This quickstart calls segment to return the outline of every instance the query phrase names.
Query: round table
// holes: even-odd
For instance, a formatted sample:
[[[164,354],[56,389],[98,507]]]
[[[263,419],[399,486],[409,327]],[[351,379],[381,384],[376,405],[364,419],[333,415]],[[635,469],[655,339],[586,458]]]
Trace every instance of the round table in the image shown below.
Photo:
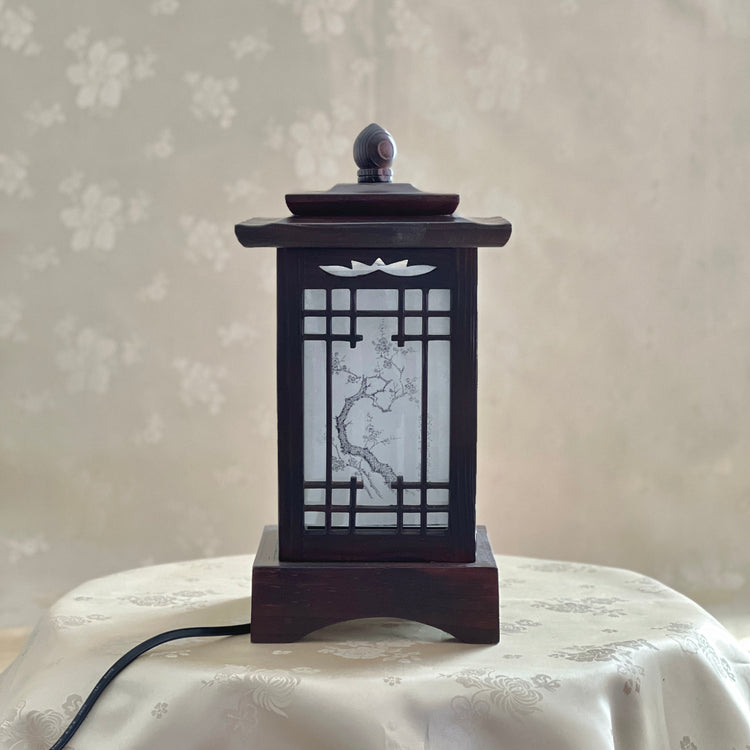
[[[428,626],[391,619],[363,620],[331,626],[292,644],[252,644],[248,636],[177,641],[159,647],[133,663],[110,685],[72,741],[74,750],[132,748],[363,750],[498,750],[745,750],[750,747],[750,657],[716,620],[687,598],[652,579],[627,570],[498,555],[501,595],[501,642],[492,646],[462,644]],[[59,600],[39,623],[23,652],[0,678],[0,749],[45,749],[55,741],[101,674],[132,645],[163,631],[186,626],[235,624],[249,620],[252,556],[237,556],[147,567],[89,581]]]

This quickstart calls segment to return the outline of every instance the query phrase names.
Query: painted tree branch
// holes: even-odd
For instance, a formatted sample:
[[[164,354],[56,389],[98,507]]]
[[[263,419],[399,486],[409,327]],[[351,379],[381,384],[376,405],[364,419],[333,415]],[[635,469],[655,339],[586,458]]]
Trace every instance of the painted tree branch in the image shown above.
[[[374,492],[379,498],[383,496],[373,479],[376,473],[387,486],[396,481],[396,472],[390,465],[380,459],[373,450],[380,445],[387,445],[397,438],[391,435],[381,438],[382,432],[374,428],[371,413],[366,414],[366,425],[359,440],[350,434],[351,422],[350,411],[359,402],[367,399],[374,409],[384,414],[391,413],[396,402],[404,398],[417,403],[417,388],[414,378],[407,377],[406,361],[400,363],[396,360],[414,352],[408,347],[397,348],[385,332],[385,326],[381,323],[379,336],[372,341],[377,364],[371,375],[360,374],[350,369],[346,361],[337,353],[333,356],[332,370],[335,375],[344,376],[349,384],[359,383],[357,390],[345,398],[339,413],[334,417],[340,451],[336,448],[339,459],[346,462],[350,467],[358,469],[362,477],[368,480],[365,484],[365,490],[370,497]]]
[[[390,466],[379,460],[369,448],[353,444],[349,439],[347,431],[348,425],[347,418],[352,407],[363,398],[371,398],[371,394],[367,394],[368,380],[367,376],[362,376],[360,387],[357,392],[345,398],[343,407],[335,419],[340,444],[343,452],[348,455],[356,456],[363,459],[373,471],[380,475],[387,483],[396,482],[396,474]]]

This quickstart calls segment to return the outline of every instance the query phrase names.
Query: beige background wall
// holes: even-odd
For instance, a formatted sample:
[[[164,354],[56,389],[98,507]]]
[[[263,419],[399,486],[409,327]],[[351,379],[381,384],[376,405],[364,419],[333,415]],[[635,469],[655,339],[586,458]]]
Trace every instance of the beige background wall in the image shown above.
[[[175,0],[87,1],[0,0],[0,625],[28,624],[53,599],[83,579],[128,567],[174,559],[254,551],[262,524],[275,521],[274,252],[244,250],[233,240],[233,223],[254,216],[284,215],[283,193],[352,180],[351,141],[373,119],[392,131],[400,148],[397,177],[427,190],[460,191],[463,215],[504,215],[516,228],[507,249],[481,251],[479,515],[499,552],[622,565],[657,577],[714,608],[750,601],[750,259],[747,252],[750,148],[750,5],[744,0],[563,0],[541,3],[429,0],[278,0],[252,3]]]

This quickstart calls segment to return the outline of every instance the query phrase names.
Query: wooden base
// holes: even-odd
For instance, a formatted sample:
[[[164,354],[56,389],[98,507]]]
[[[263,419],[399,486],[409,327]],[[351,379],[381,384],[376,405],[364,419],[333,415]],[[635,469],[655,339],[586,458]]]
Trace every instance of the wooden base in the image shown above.
[[[420,622],[444,630],[461,642],[490,644],[499,642],[499,603],[498,572],[484,526],[477,526],[477,555],[474,563],[444,563],[280,562],[278,555],[278,527],[265,526],[253,568],[252,585],[251,640],[258,643],[278,643],[295,641],[322,627],[346,620],[375,617],[396,617]]]

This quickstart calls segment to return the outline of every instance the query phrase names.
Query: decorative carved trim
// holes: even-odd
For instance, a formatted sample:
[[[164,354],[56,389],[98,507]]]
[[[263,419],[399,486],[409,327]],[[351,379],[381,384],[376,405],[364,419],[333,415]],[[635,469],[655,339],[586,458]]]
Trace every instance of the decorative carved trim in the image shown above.
[[[329,274],[341,277],[353,277],[367,275],[377,271],[381,271],[389,275],[407,277],[423,275],[435,270],[436,266],[422,265],[408,266],[409,261],[406,259],[387,264],[379,257],[370,265],[354,260],[350,261],[351,268],[335,265],[320,265],[320,269]]]

